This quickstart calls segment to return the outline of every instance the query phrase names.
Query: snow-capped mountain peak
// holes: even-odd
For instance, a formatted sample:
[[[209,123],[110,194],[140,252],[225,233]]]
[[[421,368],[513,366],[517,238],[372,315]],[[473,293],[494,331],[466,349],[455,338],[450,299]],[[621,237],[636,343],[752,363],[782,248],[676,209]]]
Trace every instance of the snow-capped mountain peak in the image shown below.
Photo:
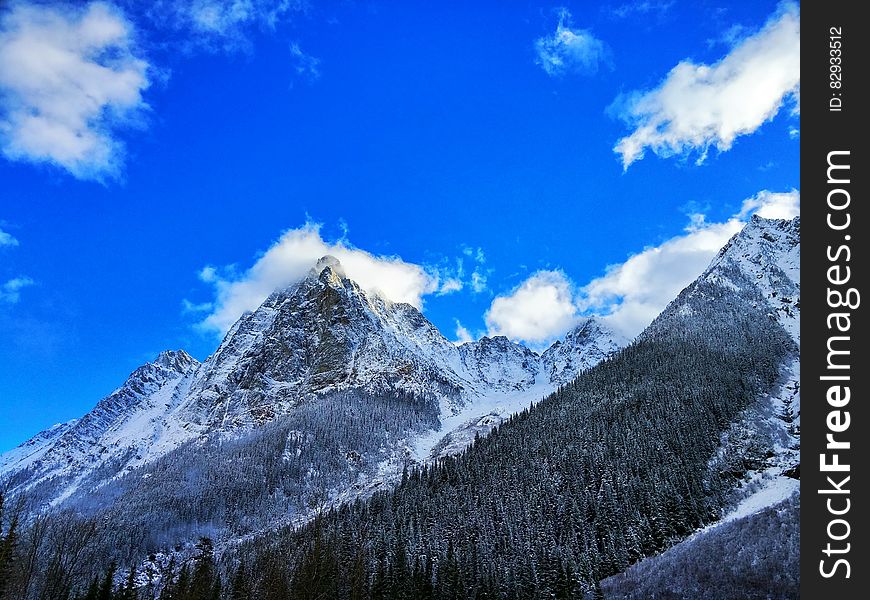
[[[327,255],[318,259],[311,272],[316,276],[321,274],[325,269],[329,268],[338,280],[343,279],[347,277],[343,267],[338,259],[331,255]]]
[[[152,364],[181,373],[186,372],[192,365],[198,365],[198,361],[180,348],[179,350],[167,350],[160,352]]]
[[[123,385],[98,402],[95,408],[79,419],[55,426],[0,457],[0,475],[29,469],[32,475],[21,483],[21,489],[33,489],[37,486],[52,488],[45,495],[47,500],[57,502],[69,496],[89,473],[104,463],[129,455],[125,464],[140,456],[157,437],[163,415],[177,402],[179,385],[199,367],[198,361],[182,350],[161,352],[155,360],[144,364],[133,371]]]
[[[779,322],[798,344],[800,339],[800,216],[790,220],[766,219],[754,215],[748,224],[725,245],[703,275],[706,280],[724,286],[736,286],[728,277],[728,271],[738,270],[751,281],[765,299]]]
[[[595,365],[611,356],[630,342],[628,338],[612,329],[595,316],[582,319],[573,329],[568,332],[563,341],[557,341],[543,353],[542,360],[544,371],[552,382],[558,385],[563,385],[573,379],[578,373]]]
[[[483,418],[490,427],[608,356],[626,342],[595,319],[586,320],[542,356],[502,335],[455,346],[416,308],[365,290],[348,277],[337,258],[328,255],[317,261],[306,277],[271,294],[255,311],[245,313],[227,333],[217,350],[202,365],[183,350],[167,351],[135,370],[127,381],[82,418],[43,433],[26,444],[2,456],[0,477],[30,469],[17,488],[39,489],[42,496],[55,504],[77,493],[80,488],[98,485],[151,462],[182,445],[216,436],[242,437],[273,421],[293,414],[308,401],[350,391],[370,397],[390,396],[424,399],[440,409],[442,427],[424,435],[425,441],[405,440],[405,449],[413,445],[422,460],[440,439],[453,434],[452,451],[458,451],[474,438],[465,435]]]

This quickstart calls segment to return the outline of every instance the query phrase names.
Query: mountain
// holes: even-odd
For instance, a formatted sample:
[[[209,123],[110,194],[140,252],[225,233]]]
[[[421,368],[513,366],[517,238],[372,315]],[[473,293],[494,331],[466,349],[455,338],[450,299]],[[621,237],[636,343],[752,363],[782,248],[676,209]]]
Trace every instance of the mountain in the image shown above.
[[[170,447],[172,443],[164,429],[166,422],[163,415],[177,406],[184,396],[189,379],[199,366],[199,362],[182,350],[162,352],[155,360],[136,369],[119,388],[100,401],[94,409],[79,419],[55,426],[0,457],[0,470],[10,490],[25,489],[32,495],[55,504],[64,500],[76,491],[91,472],[107,465],[116,464],[119,470],[141,464],[142,453],[159,446]]]
[[[568,384],[579,373],[614,355],[617,351],[628,344],[630,340],[616,333],[596,318],[586,318],[566,335],[564,341],[557,341],[542,354],[542,365],[549,380],[560,385]]]
[[[287,596],[358,597],[602,597],[600,582],[645,558],[675,547],[674,554],[654,563],[680,574],[680,589],[691,589],[693,550],[710,549],[712,561],[734,551],[733,539],[764,556],[761,564],[749,555],[730,560],[728,576],[748,579],[762,572],[766,580],[751,585],[765,597],[781,597],[794,587],[796,545],[799,438],[799,399],[794,377],[800,349],[795,325],[799,324],[799,221],[753,220],[725,247],[698,279],[682,291],[638,338],[611,358],[585,371],[539,403],[515,415],[463,452],[410,470],[394,490],[375,494],[368,502],[346,505],[301,528],[283,528],[229,548],[225,559],[231,564],[242,559],[254,574],[246,584],[257,593],[283,588]],[[729,588],[704,587],[706,598],[729,598]]]
[[[699,552],[719,555],[739,540],[765,560],[733,560],[732,577],[756,577],[761,567],[774,597],[777,582],[796,582],[792,558],[795,552],[799,453],[800,222],[753,219],[630,345],[596,319],[584,320],[541,355],[499,336],[456,346],[444,338],[415,308],[363,291],[327,256],[302,280],[271,295],[256,311],[241,316],[213,355],[200,364],[181,351],[164,353],[138,370],[83,418],[53,427],[0,458],[0,485],[7,496],[27,497],[46,516],[21,539],[21,553],[61,567],[70,555],[86,557],[79,572],[57,579],[49,569],[37,579],[62,583],[67,591],[86,587],[109,563],[142,565],[141,583],[171,589],[182,579],[172,560],[204,565],[211,546],[192,542],[202,535],[216,537],[224,576],[244,564],[233,577],[249,597],[601,597],[600,582],[653,555],[660,557],[602,585],[610,592],[642,595],[649,567],[680,589],[691,589],[691,577],[684,577]]]
[[[627,342],[596,319],[586,319],[542,355],[500,336],[457,345],[446,339],[416,308],[365,291],[347,277],[338,260],[323,257],[303,280],[273,293],[254,311],[243,315],[229,331],[216,351],[201,364],[183,351],[167,352],[133,372],[125,383],[81,419],[52,428],[0,457],[0,476],[10,495],[26,494],[43,506],[68,507],[88,513],[108,510],[155,530],[149,546],[177,541],[177,521],[189,521],[185,535],[204,530],[242,535],[279,521],[306,519],[316,507],[363,497],[397,481],[404,466],[461,451],[475,438],[611,354]],[[200,500],[196,511],[186,507],[210,478],[225,479],[228,472],[236,472],[234,480],[212,483],[209,500]],[[136,511],[142,505],[154,508],[150,524]],[[221,505],[230,496],[240,505],[228,513]]]
[[[700,533],[670,548],[662,554],[636,563],[625,572],[602,581],[603,596],[608,600],[645,600],[649,598],[716,598],[720,596],[745,600],[768,600],[772,598],[800,598],[800,499],[799,494],[739,519]]]

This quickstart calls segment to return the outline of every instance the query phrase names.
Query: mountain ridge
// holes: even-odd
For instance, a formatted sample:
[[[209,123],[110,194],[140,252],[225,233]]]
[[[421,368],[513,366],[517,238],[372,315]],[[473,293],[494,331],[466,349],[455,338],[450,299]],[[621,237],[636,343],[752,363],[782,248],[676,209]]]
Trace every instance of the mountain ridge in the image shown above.
[[[408,393],[436,401],[446,427],[433,429],[403,447],[413,460],[425,460],[446,434],[453,438],[441,444],[440,452],[458,452],[482,430],[476,423],[486,415],[490,427],[569,380],[573,376],[618,350],[625,340],[592,317],[584,319],[566,337],[541,355],[503,337],[485,338],[456,346],[445,337],[415,307],[366,292],[346,276],[338,260],[329,256],[321,258],[304,279],[272,293],[256,310],[240,316],[213,354],[200,363],[182,350],[161,352],[154,360],[134,370],[122,386],[107,396],[80,419],[48,429],[0,456],[0,477],[9,480],[12,490],[30,490],[47,497],[51,506],[65,501],[87,479],[94,486],[153,461],[180,446],[213,433],[235,435],[264,426],[311,399],[347,390],[375,394]],[[91,481],[90,472],[109,468],[110,477]]]

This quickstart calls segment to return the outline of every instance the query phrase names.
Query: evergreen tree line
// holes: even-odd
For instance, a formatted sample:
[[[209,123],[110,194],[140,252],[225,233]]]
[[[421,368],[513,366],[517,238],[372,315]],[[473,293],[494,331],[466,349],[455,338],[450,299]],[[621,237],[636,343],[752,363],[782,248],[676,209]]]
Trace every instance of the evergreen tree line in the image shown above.
[[[106,485],[96,484],[106,478],[99,472],[78,487],[82,491],[64,505],[84,515],[97,516],[116,524],[99,538],[107,560],[125,564],[178,543],[204,536],[219,539],[247,535],[323,505],[335,491],[349,488],[359,477],[373,475],[381,462],[391,457],[386,453],[395,441],[415,432],[438,426],[438,405],[434,399],[401,392],[385,392],[375,396],[353,390],[303,400],[292,412],[235,439],[217,434],[190,443]]]
[[[531,408],[516,415],[459,455],[405,471],[398,488],[323,513],[304,528],[284,528],[225,548],[216,566],[213,551],[200,548],[192,564],[170,565],[149,586],[133,577],[139,600],[186,598],[280,599],[325,598],[379,599],[592,598],[603,596],[599,582],[643,558],[658,553],[719,517],[743,474],[736,459],[724,469],[716,458],[722,436],[759,397],[772,390],[784,360],[798,349],[766,309],[764,298],[701,281],[685,291],[632,345]],[[143,547],[159,543],[146,528],[156,521],[161,532],[171,521],[153,513],[165,509],[184,526],[204,523],[216,506],[232,506],[245,492],[223,499],[225,478],[240,477],[275,493],[293,494],[297,488],[284,481],[301,482],[314,464],[325,474],[329,459],[313,452],[294,472],[293,459],[305,454],[305,444],[295,445],[296,436],[341,435],[341,427],[329,433],[330,416],[312,411],[303,427],[276,425],[262,429],[263,448],[249,455],[267,463],[256,475],[237,473],[230,457],[187,462],[178,454],[187,489],[203,494],[205,508],[196,506],[199,497],[178,495],[171,465],[154,466],[153,477],[163,477],[169,504],[147,505],[157,495],[122,491],[124,512],[94,511],[105,519],[82,517],[65,521],[86,528],[92,522],[96,531],[82,552],[103,548],[90,565],[105,565],[119,554],[105,551],[112,541],[127,547],[131,565]],[[46,595],[42,580],[13,598],[82,598],[108,579],[83,567],[65,579],[64,595]],[[727,276],[743,290],[755,289],[736,271]],[[202,574],[193,593],[194,572],[207,562],[209,581]],[[409,427],[422,426],[424,411],[407,416]],[[369,440],[378,441],[377,420],[371,419]],[[359,403],[358,419],[365,422],[367,406]],[[223,475],[212,463],[229,466]],[[128,517],[136,527],[120,525]],[[12,553],[26,553],[27,543]]]
[[[601,582],[607,598],[626,600],[645,600],[651,598],[739,598],[743,600],[782,600],[800,598],[800,495],[796,494],[782,503],[742,519],[726,523],[675,546],[658,556],[641,561],[623,573]]]
[[[716,458],[722,436],[758,398],[767,394],[777,383],[780,367],[798,348],[766,308],[765,300],[750,292],[739,293],[702,281],[685,291],[637,341],[614,358],[586,372],[536,406],[518,414],[460,455],[407,471],[399,488],[328,512],[305,528],[284,530],[247,543],[224,558],[230,565],[243,559],[249,567],[249,587],[256,598],[412,598],[465,599],[578,598],[602,596],[599,581],[622,571],[645,556],[655,555],[721,515],[750,464],[759,456],[771,455],[770,449],[744,448],[753,460],[730,460],[726,469]],[[774,582],[789,565],[771,559],[767,577]],[[734,272],[727,275],[743,290],[755,289]],[[727,553],[710,560],[727,560]]]

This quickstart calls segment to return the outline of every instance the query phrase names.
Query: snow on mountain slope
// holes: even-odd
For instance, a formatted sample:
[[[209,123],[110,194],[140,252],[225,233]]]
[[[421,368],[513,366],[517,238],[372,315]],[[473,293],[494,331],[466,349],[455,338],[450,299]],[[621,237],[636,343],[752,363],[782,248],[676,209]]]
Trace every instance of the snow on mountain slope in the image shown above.
[[[631,341],[609,328],[595,317],[585,318],[566,334],[564,340],[554,342],[543,354],[539,355],[501,336],[465,343],[459,347],[470,369],[476,368],[480,378],[490,384],[490,389],[475,399],[474,403],[451,415],[442,417],[442,429],[421,436],[414,442],[412,456],[421,461],[460,452],[473,441],[476,435],[485,435],[513,414],[540,400],[571,380],[579,373],[612,356]]]
[[[54,443],[76,424],[78,420],[72,420],[65,423],[59,423],[33,437],[17,447],[0,456],[0,471],[5,470],[11,466],[27,466],[41,459],[47,451],[51,449]]]
[[[155,442],[162,440],[161,429],[165,416],[184,394],[183,383],[200,363],[182,350],[162,352],[155,360],[136,369],[122,386],[100,401],[93,410],[80,419],[53,427],[0,457],[0,473],[19,475],[11,480],[14,492],[16,484],[23,490],[31,490],[42,483],[47,501],[56,502],[68,496],[89,472],[122,456],[128,456],[131,464]]]
[[[623,341],[593,318],[585,321],[542,356],[503,337],[487,338],[457,346],[445,338],[416,308],[367,293],[347,277],[335,257],[323,257],[304,280],[271,294],[256,311],[244,314],[225,336],[217,351],[201,364],[182,351],[162,353],[156,360],[136,370],[125,383],[81,419],[50,429],[0,457],[0,477],[9,480],[13,491],[27,489],[56,504],[86,484],[83,490],[102,485],[189,442],[213,435],[240,437],[289,413],[308,400],[344,390],[354,390],[373,395],[399,393],[434,399],[440,407],[441,427],[412,439],[396,440],[392,458],[383,465],[386,474],[400,471],[404,460],[426,460],[438,445],[438,454],[461,451],[473,438],[534,401],[539,400],[582,370],[615,352]]]
[[[766,426],[774,455],[765,469],[757,474],[758,482],[752,482],[750,494],[763,493],[772,486],[778,489],[789,489],[794,486],[794,478],[783,473],[793,472],[799,463],[800,427],[800,216],[790,220],[769,220],[753,216],[742,232],[737,235],[722,249],[703,276],[707,280],[725,286],[734,285],[728,279],[727,272],[737,270],[750,280],[767,303],[771,313],[794,341],[798,350],[790,362],[782,366],[780,384],[762,404],[752,418],[761,421],[754,426]],[[743,505],[755,506],[748,497]],[[777,499],[775,494],[769,498]]]
[[[750,464],[745,479],[735,492],[733,509],[722,517],[727,520],[759,511],[782,500],[798,487],[800,455],[800,217],[789,220],[769,220],[753,216],[749,223],[724,246],[701,276],[678,296],[641,336],[657,334],[657,330],[668,327],[668,319],[675,315],[701,314],[707,304],[707,295],[713,293],[730,297],[732,302],[747,303],[761,307],[782,326],[795,344],[790,359],[780,366],[780,379],[767,397],[759,399],[723,436],[718,468],[728,461],[727,455],[738,456],[744,465]]]
[[[550,381],[558,385],[563,385],[569,382],[581,371],[592,367],[627,345],[630,340],[612,330],[593,317],[585,319],[565,336],[564,341],[557,341],[542,354],[542,364],[545,372]]]
[[[407,305],[393,303],[363,291],[345,275],[334,259],[321,259],[316,269],[301,282],[273,294],[254,312],[245,316],[227,336],[216,353],[205,362],[192,387],[183,412],[190,420],[207,427],[231,429],[262,424],[291,409],[300,400],[310,395],[351,388],[376,393],[399,389],[419,395],[433,394],[448,407],[462,403],[462,396],[473,390],[474,385],[462,371],[458,350],[415,309]]]
[[[741,233],[733,237],[722,249],[703,275],[706,279],[724,286],[734,285],[724,273],[729,267],[738,269],[752,281],[767,301],[779,322],[799,345],[800,337],[800,216],[790,220],[763,219],[754,215]]]

